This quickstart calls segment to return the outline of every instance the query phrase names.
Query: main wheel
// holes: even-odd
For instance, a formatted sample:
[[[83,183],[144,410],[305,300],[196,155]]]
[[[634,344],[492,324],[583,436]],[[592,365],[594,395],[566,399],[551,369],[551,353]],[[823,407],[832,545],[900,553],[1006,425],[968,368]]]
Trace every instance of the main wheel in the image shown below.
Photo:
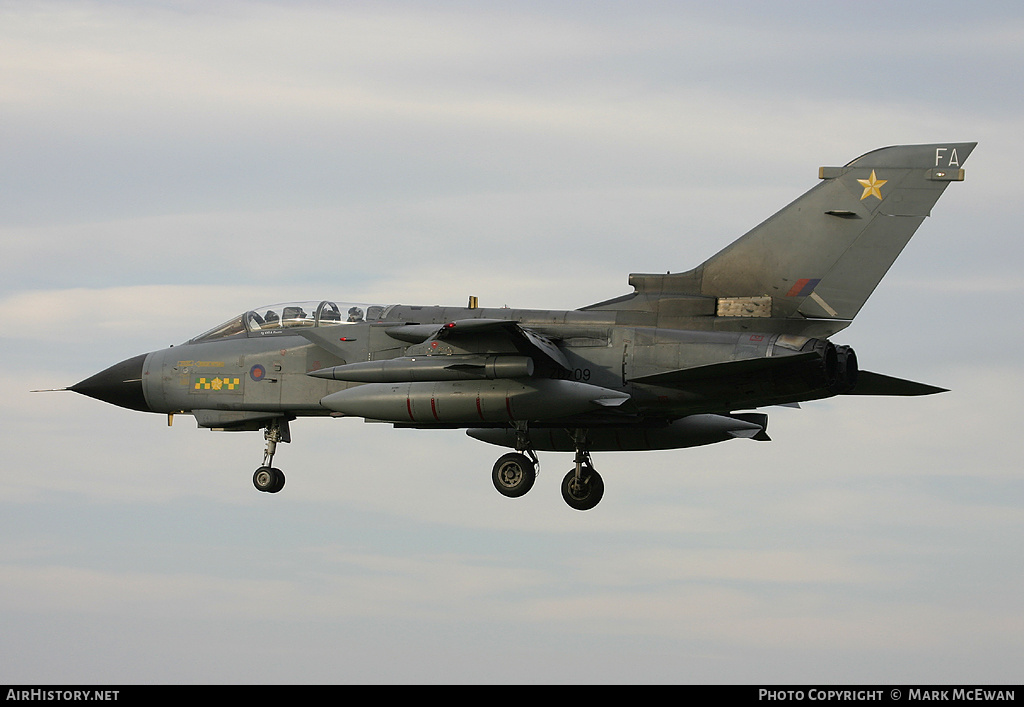
[[[256,489],[262,492],[273,493],[279,492],[283,487],[285,483],[285,477],[283,473],[280,469],[263,466],[256,470],[253,476],[253,483]]]
[[[590,510],[598,504],[603,496],[604,486],[601,476],[591,466],[583,465],[580,478],[577,482],[575,467],[564,477],[561,487],[563,498],[568,505],[577,510]]]
[[[492,471],[492,481],[498,492],[507,497],[520,497],[531,489],[536,479],[536,465],[525,455],[518,453],[509,453],[499,458],[494,465]]]

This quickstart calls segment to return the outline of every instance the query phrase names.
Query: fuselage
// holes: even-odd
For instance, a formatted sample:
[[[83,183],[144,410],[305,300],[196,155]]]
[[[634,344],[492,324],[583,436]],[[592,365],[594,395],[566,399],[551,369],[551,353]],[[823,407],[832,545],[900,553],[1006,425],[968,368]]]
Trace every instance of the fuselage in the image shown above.
[[[126,387],[117,399],[134,401],[128,407],[166,414],[193,414],[202,427],[228,428],[256,423],[276,414],[293,417],[353,414],[324,403],[344,391],[361,386],[403,382],[394,378],[337,380],[315,373],[357,363],[411,361],[409,365],[471,362],[485,356],[492,361],[529,361],[529,374],[487,381],[497,376],[465,374],[462,381],[419,382],[411,375],[406,389],[393,388],[394,414],[379,415],[373,407],[360,416],[411,426],[506,426],[511,422],[564,426],[566,422],[596,426],[661,424],[686,415],[723,412],[834,395],[827,352],[831,344],[806,337],[751,331],[714,330],[695,317],[689,329],[621,324],[622,311],[486,309],[425,306],[358,307],[375,316],[348,322],[313,314],[340,310],[334,303],[324,302],[299,316],[273,322],[263,316],[289,309],[281,305],[252,310],[185,343],[125,361],[99,375],[111,380],[120,376]],[[783,358],[818,348],[822,355],[787,373],[730,375],[726,384],[714,375],[695,377],[688,385],[659,385],[659,375],[682,370],[710,370],[723,363]],[[528,350],[499,331],[460,338],[429,335],[452,323],[495,322],[511,322],[546,339],[557,352],[557,360],[545,356],[543,349]],[[616,392],[623,397],[613,405],[574,406],[561,402],[597,389]],[[477,396],[478,418],[468,403],[460,415],[452,402],[459,393]],[[533,405],[506,404],[511,389],[523,401],[532,392]],[[117,367],[139,367],[138,373],[108,373]],[[443,399],[452,413],[437,413]],[[346,396],[357,400],[363,393],[350,393]]]

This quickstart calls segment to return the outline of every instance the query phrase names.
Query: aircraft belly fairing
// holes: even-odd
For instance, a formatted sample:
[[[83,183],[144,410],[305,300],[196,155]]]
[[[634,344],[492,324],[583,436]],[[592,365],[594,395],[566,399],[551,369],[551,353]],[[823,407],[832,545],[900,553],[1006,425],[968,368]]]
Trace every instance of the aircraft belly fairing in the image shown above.
[[[290,422],[306,416],[354,416],[404,427],[459,427],[476,439],[516,450],[497,459],[491,480],[502,495],[520,497],[533,486],[539,464],[536,451],[575,451],[575,465],[561,482],[562,497],[576,510],[592,509],[603,496],[604,482],[592,465],[591,452],[676,449],[736,439],[767,441],[767,414],[739,411],[843,395],[929,395],[944,389],[860,370],[853,349],[828,340],[850,323],[949,184],[964,179],[963,166],[975,142],[886,147],[866,154],[841,167],[824,167],[814,188],[694,269],[679,273],[629,275],[634,292],[575,310],[478,309],[474,298],[463,308],[299,302],[252,309],[178,346],[129,358],[68,389],[131,410],[193,415],[201,428],[265,431],[264,461],[252,477],[259,491],[280,492],[285,475],[272,464],[278,443],[291,441]]]

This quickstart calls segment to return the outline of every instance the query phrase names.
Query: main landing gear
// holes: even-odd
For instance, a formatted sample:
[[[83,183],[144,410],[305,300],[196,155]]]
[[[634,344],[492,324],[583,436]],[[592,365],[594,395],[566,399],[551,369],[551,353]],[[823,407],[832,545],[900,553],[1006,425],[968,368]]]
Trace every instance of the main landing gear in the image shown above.
[[[575,465],[562,480],[561,489],[563,498],[568,505],[577,510],[589,510],[596,506],[603,496],[604,490],[603,480],[593,466],[590,454],[587,449],[585,430],[573,430],[571,434],[576,448]],[[539,461],[535,453],[529,446],[524,429],[517,428],[517,452],[505,454],[498,459],[492,469],[492,481],[498,492],[507,497],[519,497],[525,495],[533,486],[539,471]]]
[[[285,476],[281,470],[272,466],[273,458],[276,451],[276,447],[279,442],[290,442],[290,433],[287,418],[276,418],[268,423],[265,429],[266,444],[263,464],[254,472],[253,483],[256,489],[262,492],[273,493],[279,492],[285,486]]]
[[[568,505],[577,510],[590,510],[598,504],[603,496],[604,490],[603,479],[593,467],[589,452],[578,448],[576,452],[575,467],[569,471],[562,481],[561,490],[563,498]]]
[[[497,491],[505,496],[515,498],[526,494],[532,487],[536,479],[539,467],[539,461],[532,450],[525,450],[527,453],[509,453],[500,457],[494,465],[492,471],[492,480]]]

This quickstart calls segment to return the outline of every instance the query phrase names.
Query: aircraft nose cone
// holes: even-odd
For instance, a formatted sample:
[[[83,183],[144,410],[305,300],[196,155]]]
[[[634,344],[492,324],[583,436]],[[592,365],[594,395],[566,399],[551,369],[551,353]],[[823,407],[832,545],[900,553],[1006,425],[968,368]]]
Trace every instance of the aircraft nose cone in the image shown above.
[[[126,360],[112,366],[70,387],[72,391],[125,408],[147,412],[152,411],[145,399],[142,382],[144,363],[148,354],[143,354]]]

